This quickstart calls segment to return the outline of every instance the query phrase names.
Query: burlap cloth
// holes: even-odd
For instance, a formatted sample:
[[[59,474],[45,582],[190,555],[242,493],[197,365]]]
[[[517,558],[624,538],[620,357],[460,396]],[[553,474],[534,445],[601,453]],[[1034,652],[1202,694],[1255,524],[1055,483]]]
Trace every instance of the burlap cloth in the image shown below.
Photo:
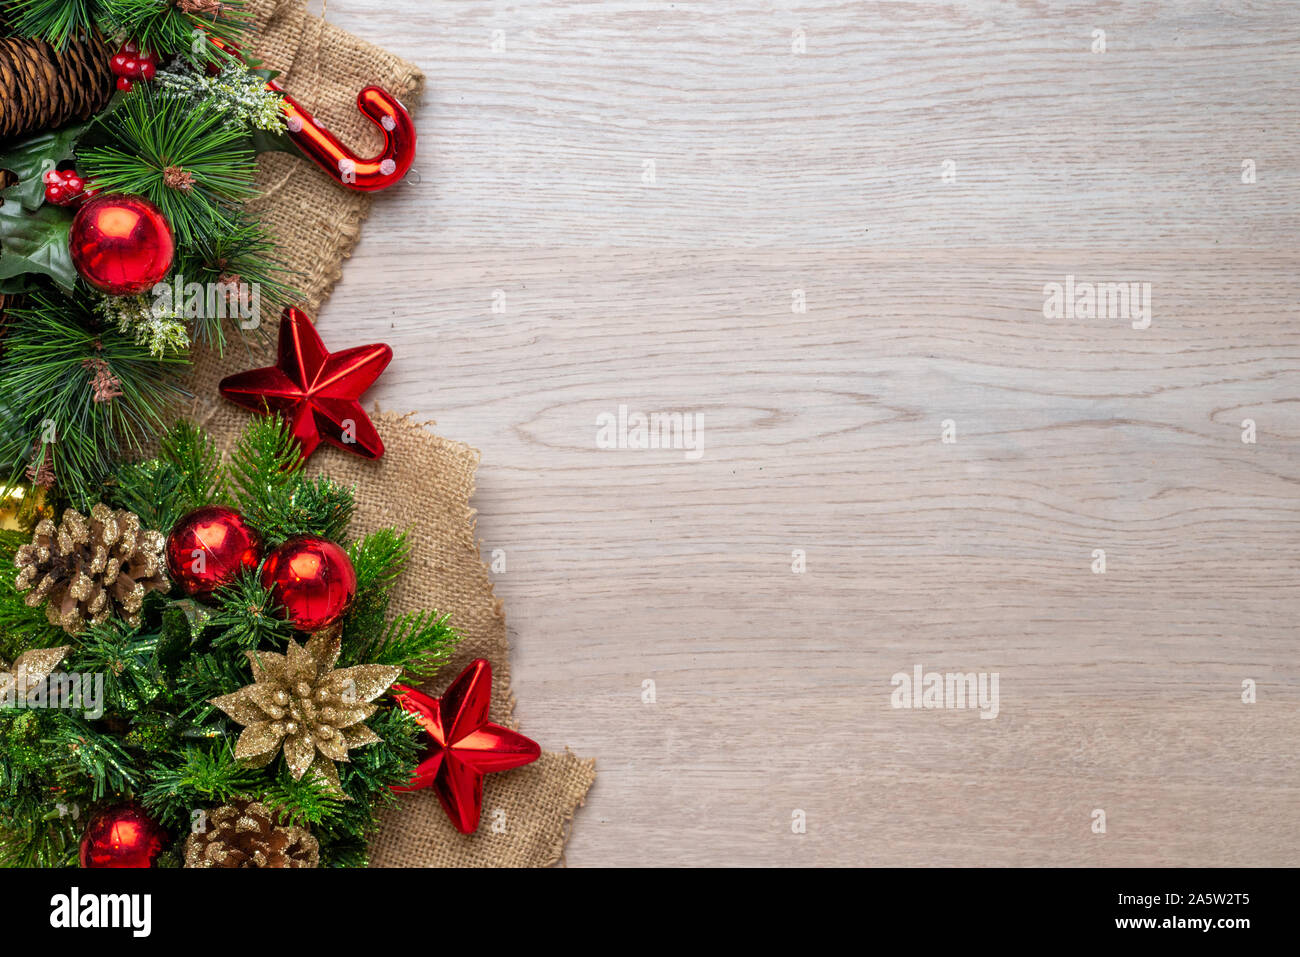
[[[471,447],[433,435],[409,417],[385,412],[373,416],[387,448],[383,459],[373,463],[322,445],[309,462],[309,472],[324,472],[357,488],[356,535],[387,525],[411,530],[412,558],[394,596],[393,613],[426,608],[448,613],[464,638],[457,653],[425,690],[438,694],[476,656],[490,660],[494,676],[491,719],[514,727],[506,621],[475,540],[475,513],[470,505],[480,453]],[[534,765],[486,777],[482,824],[475,835],[461,835],[453,828],[430,790],[402,795],[398,807],[387,812],[371,848],[373,866],[544,866],[559,862],[571,819],[595,778],[594,762],[568,753],[545,752]],[[414,112],[424,82],[418,68],[305,12],[305,0],[249,0],[259,29],[256,53],[300,103],[360,154],[377,152],[380,138],[354,105],[358,90],[371,83],[389,90]],[[279,240],[283,262],[298,272],[307,310],[313,317],[339,277],[373,199],[342,189],[308,162],[277,153],[259,157],[261,197],[249,206]],[[227,449],[246,422],[248,414],[217,398],[216,383],[227,373],[269,363],[267,354],[250,359],[238,344],[223,357],[199,354],[189,385],[197,398],[193,412]],[[360,344],[346,330],[332,338],[324,326],[325,345],[337,348]]]

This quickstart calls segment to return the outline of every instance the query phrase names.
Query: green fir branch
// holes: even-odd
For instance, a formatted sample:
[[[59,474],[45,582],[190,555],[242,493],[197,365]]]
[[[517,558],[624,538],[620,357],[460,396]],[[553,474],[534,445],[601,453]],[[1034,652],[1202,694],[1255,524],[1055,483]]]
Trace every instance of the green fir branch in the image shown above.
[[[240,765],[229,742],[223,741],[211,747],[190,745],[150,765],[149,782],[140,792],[141,801],[164,825],[189,827],[192,813],[197,809],[220,805],[240,796],[257,791],[261,785],[259,770]]]
[[[0,462],[12,463],[11,480],[18,478],[30,464],[52,459],[55,482],[62,493],[83,509],[99,499],[103,480],[125,455],[137,453],[163,430],[166,411],[185,394],[173,373],[188,364],[178,356],[157,358],[127,336],[98,324],[98,318],[85,299],[68,300],[43,292],[30,296],[26,305],[9,311],[11,326],[6,335],[4,356],[0,363],[0,394],[12,398],[11,412],[21,425],[0,442]]]
[[[43,39],[57,50],[64,50],[70,41],[89,34],[104,15],[104,0],[11,0],[0,7],[14,35]]]
[[[218,309],[189,309],[189,299],[186,293],[186,317],[192,321],[192,340],[223,354],[227,343],[226,324],[233,323],[242,342],[251,330],[262,340],[268,339],[283,308],[301,300],[301,291],[290,281],[296,274],[277,260],[277,246],[260,224],[236,214],[225,230],[212,235],[197,237],[193,243],[178,252],[178,264],[172,280],[174,287],[218,288],[221,284],[234,284],[234,294],[218,301]]]
[[[450,616],[427,611],[418,611],[397,616],[384,630],[357,634],[345,632],[347,638],[341,659],[347,664],[366,662],[401,667],[408,679],[421,680],[432,676],[450,657],[461,637],[449,624]]]
[[[207,36],[229,43],[237,43],[250,25],[251,15],[242,0],[222,0],[217,13],[189,13],[172,0],[101,0],[104,6],[103,19],[113,30],[133,39],[141,49],[167,56],[180,55],[196,63],[224,62],[229,58],[208,41]]]
[[[212,643],[213,648],[237,654],[243,650],[271,647],[284,648],[287,640],[294,634],[293,626],[282,617],[270,591],[262,586],[258,572],[252,570],[243,572],[231,585],[219,590],[213,597],[218,609],[207,623],[217,634]]]
[[[78,152],[79,169],[103,191],[141,195],[152,201],[165,215],[181,248],[201,239],[210,241],[233,226],[236,206],[254,195],[255,155],[242,128],[228,124],[216,109],[173,97],[160,96],[143,83],[121,100],[121,106],[97,120],[98,145],[86,146]]]

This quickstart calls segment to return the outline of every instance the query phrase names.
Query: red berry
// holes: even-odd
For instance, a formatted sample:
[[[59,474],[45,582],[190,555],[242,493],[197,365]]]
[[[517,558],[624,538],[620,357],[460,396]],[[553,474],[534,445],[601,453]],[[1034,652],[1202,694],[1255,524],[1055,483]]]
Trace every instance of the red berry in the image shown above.
[[[141,62],[139,69],[139,76],[146,81],[153,79],[156,74],[156,64],[148,60]]]
[[[132,81],[125,76],[119,76],[116,86],[119,91],[126,92],[130,92],[133,87]]]
[[[51,202],[59,203],[63,196],[63,188],[58,185],[50,185],[45,191],[46,198]]]
[[[60,175],[57,169],[49,169],[43,175],[43,182],[48,185],[58,179]]]

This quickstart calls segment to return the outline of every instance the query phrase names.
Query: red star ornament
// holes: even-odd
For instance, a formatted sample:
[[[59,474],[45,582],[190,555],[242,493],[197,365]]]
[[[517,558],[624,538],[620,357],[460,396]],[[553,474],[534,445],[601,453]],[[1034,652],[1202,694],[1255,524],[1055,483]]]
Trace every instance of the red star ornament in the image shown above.
[[[394,352],[387,344],[365,345],[333,353],[327,352],[311,320],[299,309],[288,306],[281,317],[278,341],[278,358],[275,366],[242,372],[224,378],[218,387],[221,394],[235,404],[254,411],[282,414],[301,446],[303,460],[310,456],[322,440],[340,448],[371,459],[378,459],[385,451],[381,438],[358,401],[391,361]]]
[[[441,698],[433,698],[417,690],[401,685],[393,686],[396,703],[419,721],[430,740],[409,785],[392,787],[394,791],[405,792],[432,787],[454,826],[462,833],[473,833],[478,827],[482,805],[484,776],[488,773],[512,769],[535,761],[540,755],[540,747],[536,742],[512,730],[488,721],[492,677],[489,661],[477,658],[455,680]]]

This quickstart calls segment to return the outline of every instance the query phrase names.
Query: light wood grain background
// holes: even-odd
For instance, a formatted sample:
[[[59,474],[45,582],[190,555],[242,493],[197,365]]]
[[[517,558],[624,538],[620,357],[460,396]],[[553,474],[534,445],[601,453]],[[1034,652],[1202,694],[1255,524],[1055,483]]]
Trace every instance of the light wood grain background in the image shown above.
[[[476,502],[485,558],[505,550],[495,588],[507,605],[522,728],[546,745],[598,758],[599,779],[573,827],[568,864],[1300,864],[1300,634],[1300,330],[1297,325],[1300,9],[1293,2],[749,2],[329,0],[327,18],[418,63],[429,75],[416,176],[381,199],[343,282],[319,318],[328,345],[389,341],[398,357],[371,395],[385,408],[415,411],[484,453]],[[939,671],[998,671],[1002,712],[892,710],[890,677],[917,664]],[[1043,285],[1065,278],[1152,283],[1153,323],[1143,331],[1120,319],[1044,319]],[[618,408],[701,413],[705,454],[598,449],[595,417]],[[1241,702],[1243,679],[1257,681],[1257,703]],[[957,443],[941,443],[942,420],[956,422]],[[791,573],[792,550],[806,551],[807,572]],[[1093,810],[1106,811],[1107,833],[1091,833]],[[1107,554],[1105,575],[1090,571],[1096,548]],[[807,313],[792,312],[793,291],[805,290]]]

